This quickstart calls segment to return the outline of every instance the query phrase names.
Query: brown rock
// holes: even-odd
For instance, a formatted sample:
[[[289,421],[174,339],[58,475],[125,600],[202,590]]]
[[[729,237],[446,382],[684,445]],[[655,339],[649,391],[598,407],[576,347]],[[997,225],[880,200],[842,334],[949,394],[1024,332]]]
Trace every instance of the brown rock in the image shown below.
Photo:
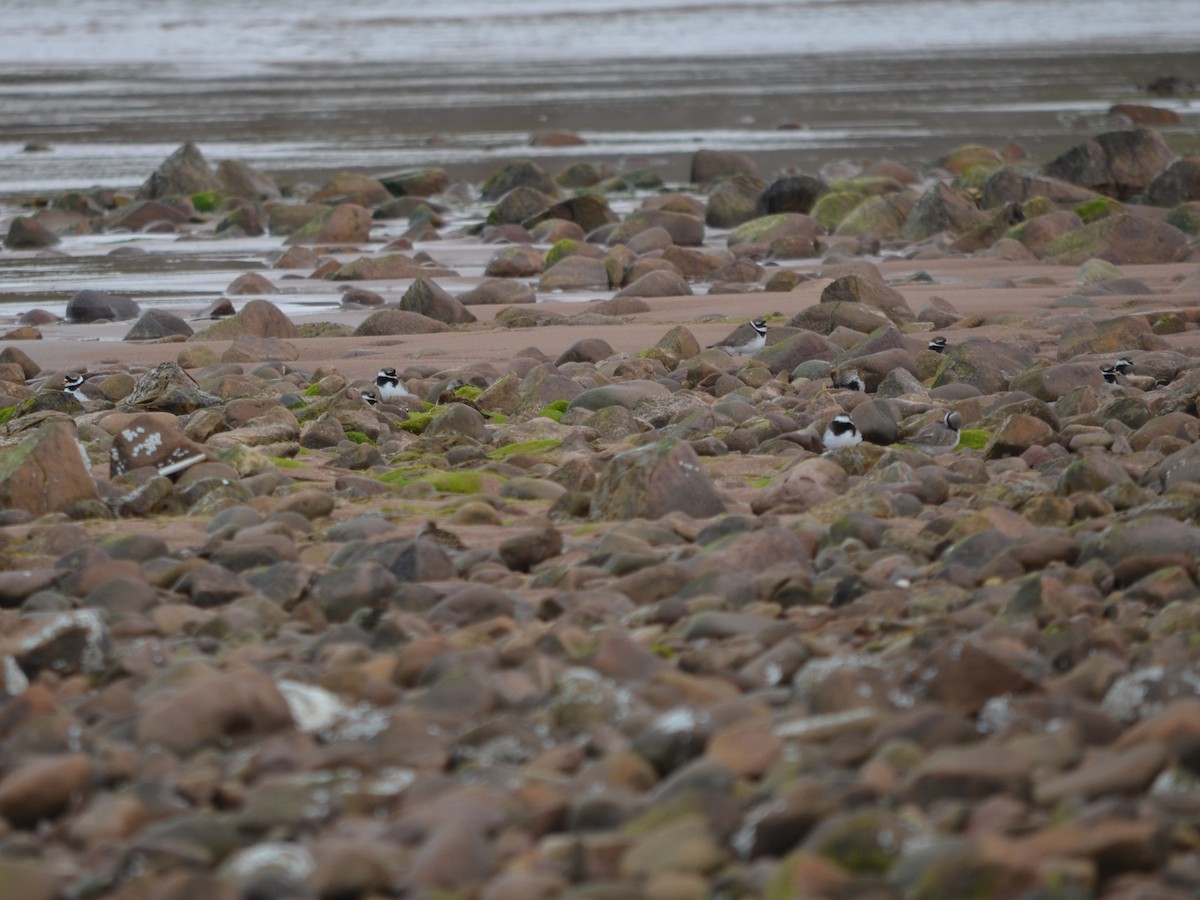
[[[23,759],[7,772],[0,784],[0,814],[16,827],[31,827],[45,819],[52,819],[79,801],[90,786],[93,769],[91,760],[83,753],[65,753]]]
[[[29,250],[46,248],[57,245],[61,241],[56,235],[35,219],[25,216],[15,216],[10,223],[9,230],[4,239],[4,246],[12,250]]]
[[[353,204],[363,207],[370,207],[382,204],[392,199],[392,195],[382,183],[374,178],[351,172],[340,172],[333,176],[328,183],[309,198],[312,203],[343,204]]]
[[[180,755],[188,754],[203,746],[244,735],[264,735],[293,726],[293,720],[287,702],[269,677],[255,669],[247,668],[229,672],[203,671],[184,679],[178,686],[160,688],[146,698],[136,729],[138,744],[160,746]]]
[[[374,313],[362,322],[355,330],[355,334],[361,336],[372,336],[406,334],[426,334],[448,331],[449,327],[444,323],[414,312],[386,309]]]
[[[591,509],[592,519],[627,519],[639,517],[655,520],[673,510],[699,518],[717,515],[725,510],[725,506],[700,464],[699,458],[688,444],[669,441],[660,442],[618,454],[599,475]]]
[[[254,299],[247,303],[236,315],[213,324],[195,335],[193,341],[232,340],[241,334],[249,334],[264,338],[279,338],[289,340],[297,338],[299,333],[296,327],[286,315],[272,302],[264,299]]]
[[[538,283],[538,291],[543,292],[566,290],[606,290],[610,284],[610,276],[604,260],[578,255],[572,255],[564,258],[545,271]]]
[[[883,283],[857,274],[852,274],[838,278],[823,289],[820,300],[821,304],[835,304],[847,303],[858,304],[882,311],[890,319],[899,325],[912,321],[914,315],[906,300],[899,292]]]
[[[423,277],[417,277],[401,299],[400,309],[412,312],[449,325],[469,323],[476,321],[476,317],[465,308],[463,304],[435,283]]]
[[[341,281],[366,280],[395,280],[422,277],[455,277],[457,273],[444,267],[422,264],[401,253],[393,253],[378,257],[363,257],[336,268],[323,277]]]
[[[270,280],[260,273],[256,272],[247,272],[239,276],[225,289],[225,293],[230,296],[264,294],[278,294],[278,288]]]
[[[372,218],[370,211],[361,205],[350,203],[343,203],[329,210],[295,231],[285,241],[286,245],[305,244],[365,244],[369,239]]]
[[[1173,161],[1175,155],[1158,132],[1146,128],[1127,131],[1107,132],[1073,147],[1045,166],[1044,172],[1049,176],[1083,186],[1122,201],[1127,200],[1144,190],[1155,176]]]
[[[1040,679],[1048,674],[1045,663],[1027,652],[1024,647],[1013,643],[984,642],[972,639],[953,639],[942,644],[930,654],[927,669],[934,674],[928,688],[930,696],[944,703],[952,709],[966,713],[976,713],[991,697],[1033,691],[1039,689]]]
[[[198,148],[189,142],[181,146],[156,169],[138,191],[138,198],[143,200],[174,196],[188,195],[205,191],[219,191],[221,186],[219,180]]]
[[[486,265],[484,275],[495,278],[524,278],[539,274],[544,270],[544,260],[541,252],[530,246],[516,245],[503,248],[496,252]]]
[[[0,454],[0,508],[26,510],[33,516],[65,511],[78,503],[98,500],[99,496],[86,455],[79,442],[73,424],[68,421],[58,420],[41,425],[35,432],[18,445]]]
[[[1045,446],[1055,441],[1056,436],[1053,428],[1040,418],[1026,414],[1017,414],[1007,417],[999,428],[993,432],[983,452],[984,459],[996,459],[1008,456],[1018,456],[1033,446]]]

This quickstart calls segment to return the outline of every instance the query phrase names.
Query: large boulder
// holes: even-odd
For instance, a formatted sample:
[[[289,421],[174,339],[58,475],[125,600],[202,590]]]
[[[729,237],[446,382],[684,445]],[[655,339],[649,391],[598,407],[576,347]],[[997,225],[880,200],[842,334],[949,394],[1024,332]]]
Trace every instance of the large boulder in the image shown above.
[[[418,277],[401,298],[400,309],[416,313],[451,325],[468,323],[476,321],[476,317],[457,299],[435,283],[423,277]]]
[[[189,142],[181,146],[156,169],[138,191],[137,199],[157,199],[165,197],[188,195],[200,192],[221,190],[221,183],[198,148],[193,143]]]
[[[1200,155],[1192,155],[1176,161],[1156,176],[1151,182],[1144,193],[1143,201],[1151,206],[1174,207],[1186,202],[1200,200]]]
[[[609,287],[610,281],[608,270],[604,260],[577,255],[565,257],[548,269],[542,276],[537,289],[542,292],[558,290],[583,290],[592,289],[605,290]]]
[[[343,203],[322,213],[292,233],[287,239],[285,243],[289,245],[300,244],[361,244],[368,242],[372,220],[371,212],[361,205],[353,203]]]
[[[554,205],[554,197],[527,186],[518,186],[503,195],[492,207],[488,214],[486,221],[488,225],[520,224],[534,219]]]
[[[265,338],[296,339],[299,335],[298,330],[288,317],[271,301],[259,298],[250,301],[243,309],[233,316],[215,323],[194,336],[194,340],[232,340],[243,333]]]
[[[528,160],[518,160],[508,164],[487,178],[481,187],[482,199],[489,202],[497,200],[505,194],[517,187],[529,187],[543,194],[553,197],[559,196],[559,190],[552,177],[536,164]]]
[[[1173,161],[1174,154],[1160,134],[1150,129],[1134,129],[1104,133],[1073,147],[1045,166],[1044,171],[1046,175],[1079,185],[1119,200],[1127,200],[1139,194],[1147,188],[1155,177]]]
[[[689,180],[694,184],[707,184],[721,177],[743,174],[758,176],[757,165],[747,156],[738,152],[701,149],[693,155]]]
[[[1132,214],[1122,214],[1102,219],[1068,233],[1052,241],[1044,247],[1045,257],[1059,264],[1076,265],[1094,257],[1101,256],[1118,264],[1141,264],[1179,262],[1187,258],[1189,247],[1187,235],[1172,225]]]
[[[840,236],[860,236],[871,235],[882,240],[894,240],[899,238],[903,229],[917,202],[913,192],[906,191],[871,197],[852,209],[839,223],[835,233]]]
[[[1063,330],[1059,339],[1058,356],[1059,361],[1066,361],[1078,356],[1100,354],[1116,354],[1138,345],[1140,336],[1151,333],[1151,326],[1144,316],[1131,315],[1115,317],[1097,322],[1081,320],[1070,323]],[[1087,382],[1081,378],[1077,383],[1082,384]]]
[[[177,424],[177,420],[167,421],[155,414],[142,414],[128,421],[114,436],[110,452],[110,477],[115,478],[134,469],[146,467],[154,468],[164,476],[173,475],[214,456],[208,448],[188,438]]]
[[[975,203],[946,184],[939,182],[924,193],[917,202],[901,230],[901,237],[910,240],[921,240],[944,231],[961,235],[988,222],[990,217],[977,207]]]
[[[195,332],[188,323],[178,316],[163,310],[153,309],[145,312],[125,335],[124,341],[150,341],[181,336],[189,337]]]
[[[545,210],[522,223],[526,228],[531,228],[543,221],[553,219],[560,219],[578,224],[586,232],[590,232],[605,225],[619,222],[619,217],[611,208],[603,195],[592,193],[585,193],[554,204]]]
[[[60,238],[34,218],[23,216],[16,216],[12,220],[3,242],[4,246],[12,250],[26,250],[43,249],[60,243]]]
[[[822,179],[816,176],[800,174],[781,176],[769,184],[762,192],[756,201],[756,215],[761,216],[788,213],[810,214],[818,199],[829,191],[829,185]]]
[[[254,201],[278,200],[282,194],[278,186],[270,176],[242,162],[227,160],[219,163],[216,170],[216,175],[223,192],[228,195]]]
[[[352,172],[340,172],[310,198],[311,202],[318,203],[340,204],[347,203],[368,207],[380,205],[392,199],[392,194],[381,182],[371,177]]]
[[[824,230],[816,220],[807,215],[796,213],[781,213],[752,219],[737,227],[727,236],[727,247],[733,248],[743,244],[754,244],[771,245],[779,241],[786,240],[798,245],[802,244],[817,247],[818,236],[824,234]]]
[[[591,507],[591,518],[601,520],[641,518],[655,520],[668,513],[678,511],[696,518],[704,518],[719,515],[725,511],[725,506],[691,446],[684,442],[660,441],[655,443],[620,453],[599,473]]]
[[[156,411],[183,415],[221,403],[221,398],[202,390],[193,378],[187,375],[176,362],[164,362],[140,377],[132,390],[117,406],[118,410],[125,412],[143,412]]]
[[[140,311],[138,304],[129,297],[109,294],[94,290],[86,289],[77,292],[67,304],[65,315],[66,321],[86,324],[103,320],[116,321],[131,319],[139,315]]]
[[[424,265],[401,253],[393,253],[380,256],[364,256],[350,262],[329,274],[329,279],[338,281],[357,280],[394,280],[421,277],[454,277],[458,274],[449,268],[432,265]]]
[[[707,199],[705,215],[706,225],[717,228],[732,228],[750,220],[756,216],[757,201],[764,188],[762,180],[747,174],[740,174],[720,179],[712,186]]]
[[[441,332],[449,330],[449,326],[444,323],[415,312],[392,309],[385,309],[374,313],[362,322],[354,331],[355,336],[379,336],[409,334],[424,334]]]
[[[849,274],[836,279],[822,290],[820,304],[835,304],[846,303],[859,304],[882,311],[889,319],[898,324],[903,324],[914,320],[914,314],[903,296],[881,280],[876,280],[860,274]]]
[[[967,384],[979,389],[983,394],[992,394],[1007,390],[1015,377],[1030,368],[1036,358],[1036,348],[1012,341],[993,341],[984,339],[965,341],[955,344],[945,351],[942,361],[932,383],[933,388],[951,384]]]
[[[607,238],[610,245],[627,243],[629,239],[645,230],[656,227],[662,227],[669,233],[674,244],[680,246],[699,246],[703,244],[705,233],[705,226],[701,219],[686,213],[680,213],[657,209],[642,209],[629,213]]]
[[[65,512],[78,502],[99,500],[97,489],[91,474],[86,452],[79,443],[73,423],[61,418],[43,424],[23,442],[0,453],[0,509],[23,510],[35,517],[54,512]]]

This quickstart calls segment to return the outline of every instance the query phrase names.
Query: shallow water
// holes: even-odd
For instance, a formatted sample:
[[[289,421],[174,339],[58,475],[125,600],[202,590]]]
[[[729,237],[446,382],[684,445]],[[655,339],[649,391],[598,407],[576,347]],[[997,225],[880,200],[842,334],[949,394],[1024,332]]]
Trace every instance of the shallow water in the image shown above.
[[[887,156],[920,169],[957,144],[1018,142],[1034,159],[1046,159],[1108,125],[1104,114],[1113,103],[1151,101],[1141,86],[1164,74],[1200,81],[1200,20],[1183,0],[1149,0],[1135,9],[1122,0],[979,0],[971,3],[930,0],[881,0],[705,3],[680,0],[597,0],[580,9],[546,0],[409,2],[399,5],[366,0],[270,2],[263,0],[42,0],[6,11],[0,34],[0,223],[32,197],[92,185],[134,190],[183,141],[195,141],[211,162],[236,158],[270,172],[287,188],[343,168],[375,173],[415,166],[443,165],[456,178],[476,183],[512,157],[532,157],[553,173],[575,161],[602,162],[618,170],[656,168],[670,183],[687,182],[691,155],[699,148],[738,150],[754,157],[761,171],[846,169]],[[207,303],[242,270],[263,266],[268,249],[231,247],[228,242],[111,237],[67,239],[69,259],[35,260],[0,252],[0,300],[7,312],[39,304],[58,311],[74,290],[89,286],[171,304]],[[1152,101],[1179,111],[1185,124],[1164,131],[1177,150],[1200,149],[1200,106],[1183,97]],[[587,143],[566,147],[530,147],[530,135],[545,131],[575,131]],[[116,239],[149,251],[149,259],[108,256]],[[335,303],[327,293],[283,298],[285,303]]]

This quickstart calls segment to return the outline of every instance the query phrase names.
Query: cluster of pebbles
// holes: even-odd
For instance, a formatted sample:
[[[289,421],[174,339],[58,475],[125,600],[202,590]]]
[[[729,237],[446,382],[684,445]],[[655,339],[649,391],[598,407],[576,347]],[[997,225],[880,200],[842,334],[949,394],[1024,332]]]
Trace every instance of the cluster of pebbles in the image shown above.
[[[765,348],[737,358],[678,325],[625,355],[592,336],[548,354],[532,347],[500,366],[396,365],[409,396],[367,404],[372,381],[302,364],[304,334],[265,299],[187,339],[177,328],[178,357],[155,367],[91,370],[81,389],[12,346],[0,353],[4,426],[0,478],[0,894],[34,900],[57,898],[789,898],[1193,898],[1200,890],[1200,646],[1200,527],[1200,273],[1145,285],[1137,264],[1195,260],[1196,159],[1174,160],[1153,131],[1107,134],[1037,172],[984,147],[958,150],[920,190],[896,163],[836,185],[793,174],[766,185],[734,154],[697,154],[693,190],[663,193],[621,219],[598,188],[570,196],[529,162],[507,168],[483,186],[506,244],[468,303],[436,287],[438,266],[391,245],[347,264],[312,259],[322,278],[412,277],[404,302],[363,319],[358,334],[437,333],[472,326],[461,312],[560,272],[615,291],[581,322],[628,320],[699,283],[784,295],[809,283],[788,261],[822,256],[820,301],[768,322]],[[10,225],[8,246],[117,215],[153,228],[212,190],[243,197],[203,222],[243,233],[306,209],[294,248],[350,242],[380,209],[401,201],[424,240],[438,229],[437,199],[404,200],[439,178],[342,176],[325,204],[276,201],[266,176],[223,163],[221,181],[186,147],[147,182],[146,197],[106,212],[96,197],[73,193]],[[866,255],[882,248],[920,258],[1057,259],[1078,267],[1079,291],[1030,318],[964,316],[943,300],[915,310]],[[916,450],[909,436],[945,420],[963,424],[959,444]],[[557,317],[517,302],[490,327],[536,329]],[[848,416],[865,441],[828,451],[821,436],[834,417]],[[730,231],[724,248],[706,246],[706,223]],[[388,307],[356,284],[351,304]],[[1092,298],[1134,296],[1117,314]],[[522,232],[555,240],[549,252],[521,240]],[[347,197],[350,181],[384,195]]]

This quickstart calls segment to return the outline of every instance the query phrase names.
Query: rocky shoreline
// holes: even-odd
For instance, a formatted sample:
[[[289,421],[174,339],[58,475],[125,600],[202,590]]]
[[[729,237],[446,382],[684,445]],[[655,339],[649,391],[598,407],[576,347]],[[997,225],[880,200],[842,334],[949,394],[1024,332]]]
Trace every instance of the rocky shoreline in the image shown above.
[[[72,296],[67,319],[32,309],[0,341],[0,688],[0,895],[27,898],[537,897],[1186,898],[1200,890],[1194,811],[1200,806],[1200,684],[1195,640],[1200,498],[1200,158],[1177,158],[1157,131],[1133,127],[1103,133],[1050,161],[1026,161],[1019,147],[957,147],[919,172],[890,161],[832,180],[799,173],[764,179],[742,154],[698,151],[686,186],[588,164],[551,175],[529,160],[506,165],[480,184],[455,184],[443,170],[343,174],[286,197],[267,174],[182,147],[135,194],[66,191],[4,224],[6,258],[53,259],[83,234],[169,234],[200,242],[261,235],[271,246],[206,309],[158,310],[97,284]],[[337,310],[289,317],[271,300],[336,284]],[[957,447],[919,451],[908,439],[952,412],[964,423]],[[740,356],[708,347],[763,315],[766,346]],[[821,437],[834,416],[848,415],[864,442],[827,451]],[[408,395],[368,404],[377,369],[395,366]],[[604,295],[592,303],[554,302],[576,290]]]

